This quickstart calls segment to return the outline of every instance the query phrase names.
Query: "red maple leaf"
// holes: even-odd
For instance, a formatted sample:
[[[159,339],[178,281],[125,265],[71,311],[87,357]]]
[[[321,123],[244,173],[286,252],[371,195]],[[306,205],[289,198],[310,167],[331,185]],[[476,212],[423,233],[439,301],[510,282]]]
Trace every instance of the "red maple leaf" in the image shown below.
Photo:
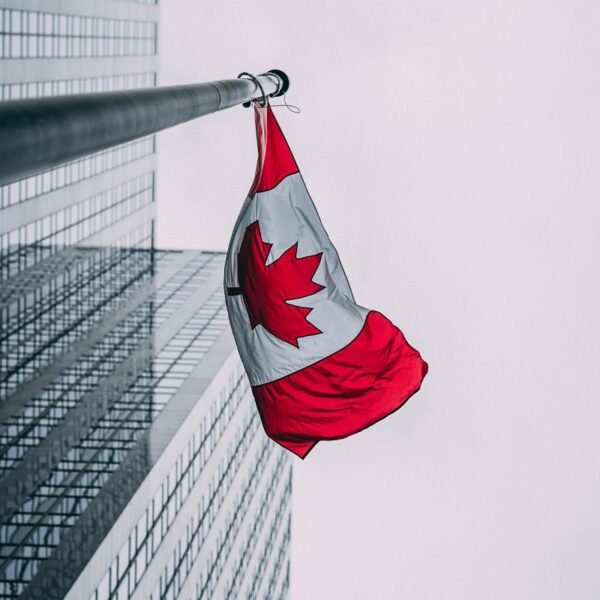
[[[256,221],[247,226],[240,249],[238,264],[238,276],[240,288],[249,317],[252,329],[261,325],[279,339],[298,347],[298,338],[322,333],[305,318],[313,309],[289,304],[288,300],[295,300],[312,295],[325,287],[311,281],[321,261],[322,253],[299,258],[297,257],[298,243],[291,246],[275,261],[269,265],[265,264],[272,245],[263,241],[259,227],[259,223]]]

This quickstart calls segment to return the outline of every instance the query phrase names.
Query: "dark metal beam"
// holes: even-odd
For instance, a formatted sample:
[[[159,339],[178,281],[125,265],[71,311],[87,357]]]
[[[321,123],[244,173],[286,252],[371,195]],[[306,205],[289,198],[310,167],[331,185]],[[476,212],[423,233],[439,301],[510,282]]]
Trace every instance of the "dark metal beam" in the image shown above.
[[[266,96],[278,96],[284,94],[290,84],[287,77],[282,71],[274,70],[256,77],[260,85],[248,78],[242,78],[189,85],[140,89],[118,92],[74,95],[4,102],[0,103],[0,185],[2,185],[88,154],[108,148],[173,126],[189,120],[262,97],[261,85]]]

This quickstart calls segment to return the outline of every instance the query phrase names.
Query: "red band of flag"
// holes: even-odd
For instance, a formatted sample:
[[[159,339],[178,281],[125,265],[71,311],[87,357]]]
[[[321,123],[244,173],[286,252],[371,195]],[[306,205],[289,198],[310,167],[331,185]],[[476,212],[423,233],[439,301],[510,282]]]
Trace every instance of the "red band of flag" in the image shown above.
[[[372,311],[368,314],[364,327],[356,339],[343,349],[315,364],[270,383],[252,388],[265,429],[270,437],[289,450],[304,458],[318,440],[339,439],[357,433],[400,408],[419,388],[428,368],[418,352],[408,344],[401,331],[380,313]]]

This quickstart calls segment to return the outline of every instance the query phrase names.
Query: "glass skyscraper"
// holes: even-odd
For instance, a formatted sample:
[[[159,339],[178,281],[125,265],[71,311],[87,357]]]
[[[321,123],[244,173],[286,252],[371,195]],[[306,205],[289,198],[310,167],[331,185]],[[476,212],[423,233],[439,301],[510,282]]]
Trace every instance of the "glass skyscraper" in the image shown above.
[[[91,600],[143,598],[285,598],[289,584],[291,462],[287,455],[265,436],[228,328],[222,289],[223,253],[154,249],[156,140],[149,136],[0,187],[0,597]],[[0,0],[0,98],[5,101],[38,96],[114,90],[157,85],[158,5],[149,0]]]

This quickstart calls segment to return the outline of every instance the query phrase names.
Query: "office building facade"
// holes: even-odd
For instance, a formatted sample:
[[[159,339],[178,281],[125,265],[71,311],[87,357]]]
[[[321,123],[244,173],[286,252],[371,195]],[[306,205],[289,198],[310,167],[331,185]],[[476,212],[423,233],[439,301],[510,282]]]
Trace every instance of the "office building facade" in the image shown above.
[[[67,598],[89,600],[136,598],[285,598],[289,584],[291,462],[287,455],[264,435],[229,331],[222,290],[222,253],[156,250],[154,244],[156,147],[153,136],[97,153],[0,188],[0,532],[0,598]],[[6,101],[39,96],[114,90],[157,85],[158,6],[151,0],[0,0],[0,100]]]

